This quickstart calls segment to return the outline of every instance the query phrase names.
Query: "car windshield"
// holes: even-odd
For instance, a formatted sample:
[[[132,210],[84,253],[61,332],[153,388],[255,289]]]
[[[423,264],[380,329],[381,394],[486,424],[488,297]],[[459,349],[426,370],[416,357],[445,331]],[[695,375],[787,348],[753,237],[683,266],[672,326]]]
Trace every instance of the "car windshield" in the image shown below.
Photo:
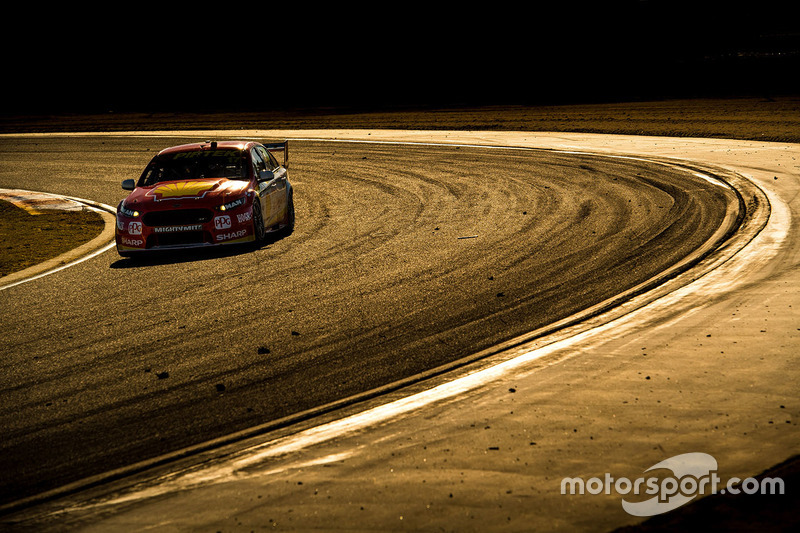
[[[189,180],[215,178],[242,179],[247,179],[248,175],[245,154],[239,149],[218,149],[211,150],[183,152],[161,155],[154,158],[145,170],[140,179],[139,186],[150,186],[160,182],[178,180]]]

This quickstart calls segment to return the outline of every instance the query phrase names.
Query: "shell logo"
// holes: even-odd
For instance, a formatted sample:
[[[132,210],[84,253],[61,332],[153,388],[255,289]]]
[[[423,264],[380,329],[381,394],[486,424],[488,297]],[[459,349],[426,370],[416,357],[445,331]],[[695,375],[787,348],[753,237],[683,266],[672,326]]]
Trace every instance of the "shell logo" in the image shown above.
[[[154,197],[156,201],[168,199],[202,198],[206,192],[215,186],[216,182],[192,181],[185,181],[156,186],[148,195]]]

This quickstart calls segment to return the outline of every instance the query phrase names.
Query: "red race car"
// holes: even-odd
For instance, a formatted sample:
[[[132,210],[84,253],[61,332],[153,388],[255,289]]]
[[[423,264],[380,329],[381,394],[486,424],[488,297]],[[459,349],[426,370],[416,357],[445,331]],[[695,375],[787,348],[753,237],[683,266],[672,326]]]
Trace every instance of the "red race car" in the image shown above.
[[[117,207],[116,244],[119,255],[130,256],[153,250],[194,248],[251,242],[263,242],[269,232],[291,233],[294,229],[295,217],[292,187],[287,177],[288,143],[265,144],[249,141],[210,141],[202,143],[182,145],[162,150],[152,159],[137,182],[128,178],[121,183],[123,189],[132,191]],[[274,151],[283,151],[283,165],[279,164],[274,155]]]

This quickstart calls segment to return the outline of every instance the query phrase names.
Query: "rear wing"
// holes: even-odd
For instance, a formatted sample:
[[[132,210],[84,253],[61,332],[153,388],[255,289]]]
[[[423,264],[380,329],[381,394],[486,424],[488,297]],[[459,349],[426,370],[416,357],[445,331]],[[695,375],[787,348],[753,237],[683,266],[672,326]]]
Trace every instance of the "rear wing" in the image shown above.
[[[288,139],[287,141],[276,143],[263,143],[263,145],[268,151],[272,152],[283,151],[283,164],[284,168],[288,168]]]

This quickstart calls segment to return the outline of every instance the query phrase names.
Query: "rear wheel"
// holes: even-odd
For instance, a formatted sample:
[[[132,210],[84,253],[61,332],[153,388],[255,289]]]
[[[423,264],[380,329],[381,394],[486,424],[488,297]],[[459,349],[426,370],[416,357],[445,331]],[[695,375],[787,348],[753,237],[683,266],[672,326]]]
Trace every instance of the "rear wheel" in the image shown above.
[[[288,201],[286,218],[285,221],[285,226],[283,229],[283,234],[288,235],[292,233],[294,229],[295,223],[295,212],[293,200],[293,195],[290,194]]]

